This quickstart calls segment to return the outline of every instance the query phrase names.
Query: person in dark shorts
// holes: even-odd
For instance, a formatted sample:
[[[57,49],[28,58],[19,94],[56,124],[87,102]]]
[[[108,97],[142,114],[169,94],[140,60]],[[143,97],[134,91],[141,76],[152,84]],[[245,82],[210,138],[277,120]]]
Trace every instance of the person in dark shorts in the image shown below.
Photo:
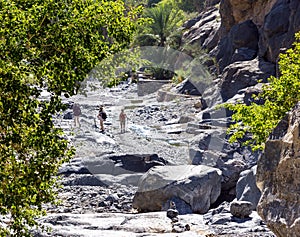
[[[105,111],[104,110],[102,105],[100,105],[99,108],[99,112],[97,116],[97,117],[99,120],[100,124],[100,128],[101,132],[104,132],[104,121],[106,120],[107,116]]]

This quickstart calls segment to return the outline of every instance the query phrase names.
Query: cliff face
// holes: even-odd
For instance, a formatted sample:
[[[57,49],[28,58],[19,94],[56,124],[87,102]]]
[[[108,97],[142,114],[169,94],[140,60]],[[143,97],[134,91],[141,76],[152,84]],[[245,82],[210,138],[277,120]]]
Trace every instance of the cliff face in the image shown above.
[[[257,169],[257,183],[262,192],[262,196],[258,205],[257,210],[259,214],[265,221],[270,229],[279,237],[295,236],[300,236],[300,151],[300,103],[284,118],[275,129],[266,144],[266,148],[262,157],[259,159]]]
[[[222,0],[220,6],[220,12],[222,20],[222,24],[220,32],[222,36],[226,36],[232,29],[236,25],[240,25],[247,21],[251,22],[254,28],[259,32],[257,44],[258,52],[258,56],[262,57],[271,62],[276,63],[280,50],[290,47],[292,42],[294,41],[294,33],[300,30],[300,5],[298,0],[290,0],[292,1],[284,0]]]
[[[207,50],[212,57],[216,58],[217,64],[215,71],[218,76],[217,83],[221,91],[222,100],[226,101],[238,94],[247,93],[247,89],[256,85],[261,78],[265,83],[268,77],[278,73],[277,66],[279,53],[290,47],[294,40],[294,34],[300,30],[300,0],[221,0],[219,4],[186,24],[187,29],[183,37],[183,42],[195,45]],[[241,70],[241,68],[252,68],[250,73],[246,70]]]
[[[251,94],[256,93],[261,89],[259,81],[266,82],[270,75],[278,75],[278,64],[279,54],[292,46],[295,33],[300,31],[300,0],[221,0],[218,5],[209,9],[206,13],[202,13],[196,20],[188,22],[183,39],[184,43],[196,45],[207,50],[210,56],[216,58],[216,66],[212,69],[216,74],[215,83],[209,93],[203,95],[205,101],[211,108],[217,103],[242,99],[248,104],[251,100]],[[294,110],[279,124],[266,144],[266,148],[258,163],[257,170],[257,184],[262,192],[262,196],[256,210],[276,235],[281,237],[300,236],[300,115],[300,103]]]

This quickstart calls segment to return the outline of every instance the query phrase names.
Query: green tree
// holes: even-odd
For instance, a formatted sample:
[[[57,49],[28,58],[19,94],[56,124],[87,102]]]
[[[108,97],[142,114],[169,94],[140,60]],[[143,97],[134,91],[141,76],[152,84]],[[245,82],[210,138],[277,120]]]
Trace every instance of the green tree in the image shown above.
[[[0,0],[0,139],[0,215],[6,215],[10,220],[6,226],[0,225],[0,236],[29,236],[30,230],[33,226],[37,226],[36,217],[43,213],[42,204],[55,201],[58,184],[55,178],[60,165],[71,158],[74,153],[74,149],[64,137],[62,130],[55,126],[52,117],[65,108],[62,103],[60,95],[72,96],[78,91],[80,84],[92,68],[105,57],[127,47],[139,22],[137,19],[140,9],[127,10],[122,1],[96,0],[18,0],[12,1]],[[40,101],[41,88],[46,88],[51,94],[50,100]]]
[[[145,9],[144,17],[150,19],[149,23],[144,25],[136,39],[136,44],[143,46],[148,46],[152,41],[152,46],[156,45],[164,47],[165,46],[172,46],[177,49],[179,45],[178,39],[182,38],[180,28],[184,20],[184,16],[183,11],[179,9],[173,1],[168,0],[161,2],[153,7]],[[170,44],[173,42],[173,45]]]
[[[296,33],[296,39],[292,48],[287,50],[286,53],[280,55],[279,65],[280,75],[278,78],[270,76],[268,84],[263,85],[262,92],[255,97],[255,101],[264,101],[263,104],[252,103],[248,106],[243,103],[233,104],[226,104],[225,106],[234,112],[232,118],[235,123],[230,126],[228,132],[231,134],[230,141],[236,141],[240,139],[248,137],[249,134],[251,138],[247,138],[243,145],[251,145],[253,149],[263,149],[265,142],[272,131],[278,123],[286,114],[300,99],[300,33]]]

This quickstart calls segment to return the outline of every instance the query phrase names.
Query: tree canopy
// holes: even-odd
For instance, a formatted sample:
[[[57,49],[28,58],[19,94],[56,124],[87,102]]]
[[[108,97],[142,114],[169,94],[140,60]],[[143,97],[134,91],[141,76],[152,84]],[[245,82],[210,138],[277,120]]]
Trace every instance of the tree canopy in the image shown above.
[[[0,236],[30,236],[30,227],[38,225],[34,218],[43,213],[42,204],[55,201],[55,196],[58,185],[55,176],[60,165],[71,158],[74,153],[74,149],[65,138],[62,130],[55,126],[53,118],[58,112],[65,108],[61,100],[61,94],[67,97],[75,94],[90,70],[105,57],[115,53],[126,47],[132,39],[135,30],[140,21],[138,17],[141,8],[125,8],[123,1],[95,0],[29,0],[25,1],[21,0],[10,1],[0,0],[0,139],[0,214],[9,217],[10,221],[0,227]],[[49,100],[40,100],[41,88],[46,88],[51,95]]]
[[[284,53],[280,55],[279,65],[280,75],[278,78],[273,76],[270,77],[268,83],[262,87],[262,92],[253,98],[254,100],[248,107],[245,103],[231,104],[226,104],[225,106],[234,112],[232,118],[235,123],[230,126],[228,131],[231,135],[230,141],[236,141],[240,139],[244,139],[244,145],[251,145],[253,149],[263,149],[265,142],[272,131],[278,123],[286,114],[300,99],[300,33],[296,33],[296,40],[291,48]],[[256,101],[264,101],[260,104],[256,103]]]

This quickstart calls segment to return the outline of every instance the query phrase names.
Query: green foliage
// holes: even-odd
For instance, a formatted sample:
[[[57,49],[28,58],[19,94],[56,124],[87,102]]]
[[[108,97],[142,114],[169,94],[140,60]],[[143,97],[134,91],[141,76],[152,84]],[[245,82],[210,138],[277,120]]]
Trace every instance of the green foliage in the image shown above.
[[[141,41],[144,46],[146,44],[142,42],[147,42],[147,35],[149,39],[148,42],[156,42],[153,44],[147,46],[171,46],[174,48],[178,48],[178,44],[177,39],[181,34],[179,29],[182,24],[184,20],[184,16],[183,11],[179,9],[173,1],[163,1],[158,4],[154,7],[149,8],[145,9],[144,17],[150,19],[147,24],[143,25],[140,29],[140,33],[135,40],[135,45],[143,46],[140,43]],[[177,43],[177,45],[171,45],[172,41]]]
[[[0,0],[0,135],[1,139],[0,148],[0,215],[7,215],[10,219],[6,226],[0,226],[0,236],[29,236],[29,229],[37,224],[34,218],[44,213],[41,204],[55,202],[56,196],[57,184],[55,176],[60,165],[71,158],[74,153],[74,149],[64,137],[62,130],[55,126],[52,117],[65,108],[62,103],[60,97],[63,93],[67,97],[76,94],[80,86],[80,82],[84,80],[91,69],[105,57],[115,53],[128,45],[132,38],[136,27],[140,22],[137,18],[141,8],[127,10],[122,1],[96,0],[48,0],[18,0],[14,1]],[[39,100],[41,88],[46,86],[52,97],[46,101]]]
[[[281,76],[277,78],[272,76],[269,79],[269,83],[264,85],[260,94],[253,99],[258,100],[262,100],[265,102],[261,105],[257,104],[253,102],[249,107],[243,103],[233,104],[226,104],[225,107],[226,107],[234,112],[232,118],[236,123],[230,126],[228,131],[231,135],[230,141],[232,142],[244,138],[251,133],[251,138],[244,142],[245,145],[251,145],[254,150],[264,148],[264,144],[272,130],[273,130],[278,123],[286,114],[300,99],[300,33],[296,33],[296,40],[292,48],[287,50],[286,53],[280,55],[279,66]]]
[[[122,81],[126,80],[129,76],[130,72],[134,72],[135,71],[143,66],[148,64],[148,61],[141,58],[140,48],[136,48],[132,49],[127,49],[119,52],[113,55],[108,56],[100,62],[97,66],[93,68],[89,75],[89,79],[96,80],[100,79],[100,82],[103,87],[112,87],[118,85]],[[93,86],[94,83],[88,83],[88,80],[85,86],[82,84],[81,88],[81,92],[85,91],[86,87]],[[94,89],[90,87],[89,89]]]

